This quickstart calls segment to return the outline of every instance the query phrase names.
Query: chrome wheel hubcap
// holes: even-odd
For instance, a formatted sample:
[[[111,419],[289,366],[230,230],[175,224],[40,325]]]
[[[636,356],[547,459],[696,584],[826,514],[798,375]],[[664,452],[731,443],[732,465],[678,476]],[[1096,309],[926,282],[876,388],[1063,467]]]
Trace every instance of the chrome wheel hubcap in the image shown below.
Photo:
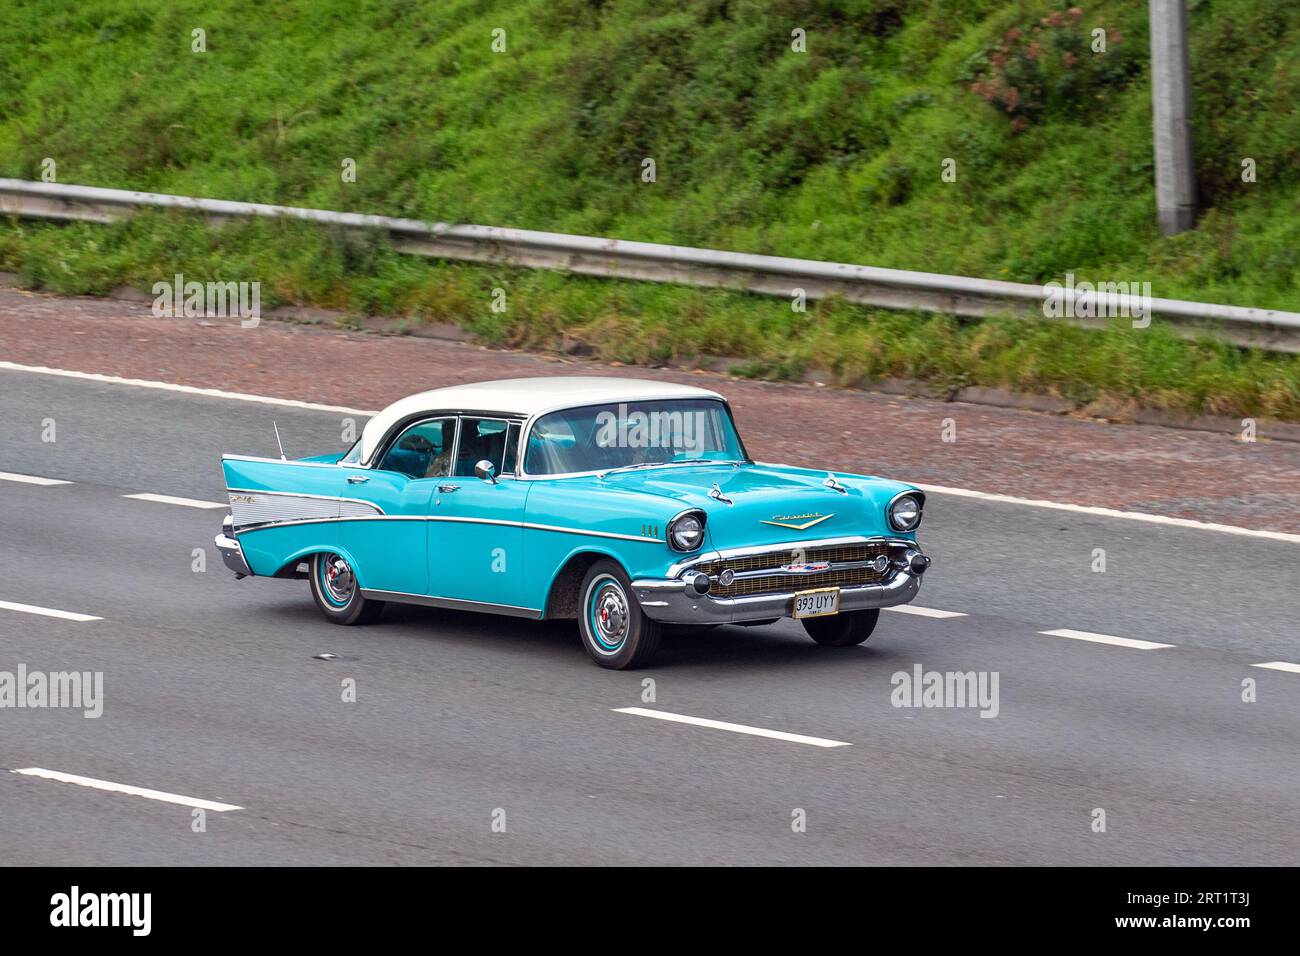
[[[621,646],[627,636],[629,627],[629,617],[627,601],[622,589],[612,582],[606,582],[597,591],[593,602],[592,625],[597,640],[605,650],[615,650]]]
[[[355,577],[348,563],[340,557],[332,555],[327,561],[323,577],[324,586],[331,600],[339,605],[346,605],[351,599],[355,590]]]

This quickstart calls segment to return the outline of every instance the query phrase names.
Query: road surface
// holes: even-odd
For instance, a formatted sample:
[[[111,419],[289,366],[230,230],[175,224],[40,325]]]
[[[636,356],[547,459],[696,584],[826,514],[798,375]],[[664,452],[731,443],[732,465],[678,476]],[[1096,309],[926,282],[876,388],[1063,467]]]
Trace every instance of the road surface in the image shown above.
[[[887,612],[867,645],[844,649],[815,646],[795,622],[670,637],[652,668],[624,673],[590,665],[570,622],[536,622],[419,608],[391,608],[380,625],[341,629],[322,620],[303,581],[233,580],[211,545],[225,508],[193,505],[223,502],[218,453],[275,454],[274,419],[291,457],[341,448],[341,414],[5,370],[0,378],[0,518],[0,602],[94,617],[79,621],[0,605],[0,672],[102,671],[103,715],[90,720],[74,709],[0,708],[0,859],[13,864],[1282,864],[1300,863],[1300,674],[1256,664],[1300,661],[1300,543],[934,493],[919,537],[935,561],[917,605],[947,615]],[[895,673],[911,674],[921,670],[998,675],[997,709],[894,707]],[[628,707],[776,732],[776,738],[619,711]],[[160,792],[164,799],[64,782],[33,770]],[[206,811],[204,832],[195,832],[195,800],[240,808]],[[55,442],[41,441],[45,419],[56,423]],[[1096,548],[1105,549],[1106,571],[1093,572]],[[1256,701],[1242,701],[1245,680],[1255,681]],[[797,734],[839,747],[779,738]]]

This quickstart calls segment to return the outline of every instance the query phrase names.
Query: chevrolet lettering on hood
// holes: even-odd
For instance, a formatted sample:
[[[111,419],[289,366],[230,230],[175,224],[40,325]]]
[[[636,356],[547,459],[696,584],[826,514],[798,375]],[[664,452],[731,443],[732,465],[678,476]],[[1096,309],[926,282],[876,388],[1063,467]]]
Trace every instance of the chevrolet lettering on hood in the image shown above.
[[[303,578],[325,619],[344,626],[378,620],[388,604],[413,604],[534,619],[571,618],[585,652],[601,667],[624,669],[649,663],[666,628],[676,625],[763,624],[793,617],[816,644],[858,645],[870,637],[883,609],[913,601],[930,562],[915,539],[926,495],[916,487],[884,478],[755,461],[746,450],[725,397],[711,390],[663,382],[605,377],[553,377],[443,387],[402,399],[369,418],[353,447],[297,460],[226,455],[221,462],[232,511],[215,541],[225,563],[238,577]]]
[[[760,523],[767,524],[799,531],[805,530],[834,516],[833,514],[810,513],[797,515],[777,515],[769,520],[760,518]]]

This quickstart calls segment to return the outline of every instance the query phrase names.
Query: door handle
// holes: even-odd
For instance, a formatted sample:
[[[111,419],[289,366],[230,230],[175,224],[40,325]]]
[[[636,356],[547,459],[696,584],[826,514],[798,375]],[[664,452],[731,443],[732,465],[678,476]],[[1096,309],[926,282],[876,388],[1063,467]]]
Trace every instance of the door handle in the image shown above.
[[[347,477],[347,482],[351,484],[360,484],[368,482],[370,480],[368,476],[356,475],[351,475]]]
[[[439,493],[449,493],[458,490],[460,486],[456,484],[440,484],[436,487]]]

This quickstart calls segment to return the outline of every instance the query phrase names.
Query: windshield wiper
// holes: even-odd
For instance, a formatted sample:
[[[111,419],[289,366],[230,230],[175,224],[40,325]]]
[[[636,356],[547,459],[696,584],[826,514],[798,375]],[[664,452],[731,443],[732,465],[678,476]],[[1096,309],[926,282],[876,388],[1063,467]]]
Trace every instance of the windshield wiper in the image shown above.
[[[645,462],[632,464],[609,469],[597,473],[597,477],[602,479],[610,474],[648,468],[695,464],[709,464],[737,466],[744,463],[738,460],[726,460],[706,458],[697,458],[658,462]]]
[[[603,471],[597,472],[597,477],[602,478],[609,474],[620,472],[642,469],[668,464],[667,462],[643,462],[607,469]]]

